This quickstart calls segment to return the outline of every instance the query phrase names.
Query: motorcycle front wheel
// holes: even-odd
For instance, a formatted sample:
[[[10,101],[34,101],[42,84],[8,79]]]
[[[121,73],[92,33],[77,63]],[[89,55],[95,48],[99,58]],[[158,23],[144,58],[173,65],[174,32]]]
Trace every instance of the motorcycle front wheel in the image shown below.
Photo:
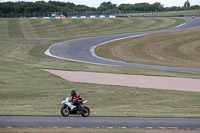
[[[90,113],[90,109],[87,107],[83,107],[83,113],[80,114],[84,117],[89,117]]]
[[[66,107],[62,107],[61,110],[61,115],[65,117],[68,117],[70,113],[70,110]]]

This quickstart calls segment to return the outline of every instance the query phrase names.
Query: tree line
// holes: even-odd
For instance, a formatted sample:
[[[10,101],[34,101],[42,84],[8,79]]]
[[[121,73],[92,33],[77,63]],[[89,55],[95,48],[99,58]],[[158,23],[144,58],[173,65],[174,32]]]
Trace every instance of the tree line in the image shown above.
[[[95,8],[93,7],[89,7],[85,5],[75,5],[74,3],[66,2],[52,1],[44,2],[46,1],[26,2],[21,1],[15,2],[0,2],[0,13],[8,14],[17,13],[35,13],[54,12],[61,12],[65,15],[67,16],[68,12],[88,11],[145,11],[143,12],[152,11],[172,11],[189,10],[200,9],[200,6],[198,5],[190,6],[190,4],[188,0],[182,5],[184,6],[180,7],[175,7],[177,6],[169,7],[164,7],[161,3],[157,2],[153,4],[146,3],[128,4],[122,4],[118,6],[115,4],[110,2],[102,2],[99,7]]]

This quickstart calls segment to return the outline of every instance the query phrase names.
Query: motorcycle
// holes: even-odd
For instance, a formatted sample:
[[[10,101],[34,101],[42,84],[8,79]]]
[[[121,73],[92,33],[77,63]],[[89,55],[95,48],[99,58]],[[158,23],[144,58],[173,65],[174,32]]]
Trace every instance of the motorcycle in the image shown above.
[[[88,107],[80,105],[80,106],[78,109],[77,107],[73,105],[73,101],[68,97],[66,98],[64,98],[62,102],[63,106],[61,109],[61,114],[62,116],[67,117],[70,115],[68,114],[82,115],[84,117],[89,117],[90,113],[90,109]],[[89,100],[85,100],[85,101],[82,102],[85,103]]]

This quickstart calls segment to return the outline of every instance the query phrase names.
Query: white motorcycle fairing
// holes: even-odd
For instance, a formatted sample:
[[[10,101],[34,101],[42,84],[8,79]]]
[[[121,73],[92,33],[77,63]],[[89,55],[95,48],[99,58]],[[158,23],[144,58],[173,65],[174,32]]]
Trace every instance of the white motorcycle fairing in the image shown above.
[[[69,97],[65,97],[67,98],[64,98],[62,102],[63,106],[61,109],[61,115],[65,117],[68,117],[70,113],[71,114],[80,115],[80,114],[84,117],[89,117],[90,113],[90,109],[88,107],[84,106],[81,105],[80,108],[77,109],[76,106],[73,105],[72,103],[73,103],[71,99]],[[85,103],[89,100],[85,100],[85,101],[82,102]]]
[[[63,106],[64,104],[69,106],[72,112],[72,110],[75,110],[73,109],[77,107],[73,105],[69,97],[65,98],[62,102]]]

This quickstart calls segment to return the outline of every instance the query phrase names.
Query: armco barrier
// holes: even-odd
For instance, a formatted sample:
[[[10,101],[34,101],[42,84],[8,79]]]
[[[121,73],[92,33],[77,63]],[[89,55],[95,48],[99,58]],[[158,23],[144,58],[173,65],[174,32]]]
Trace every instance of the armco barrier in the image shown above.
[[[98,15],[94,16],[70,16],[69,18],[75,19],[74,18],[78,19],[87,18],[116,18],[116,16],[112,15]],[[67,18],[65,17],[29,17],[27,18],[34,19],[58,19]]]
[[[94,16],[71,16],[68,18],[116,18],[116,16],[112,15],[98,15]]]

